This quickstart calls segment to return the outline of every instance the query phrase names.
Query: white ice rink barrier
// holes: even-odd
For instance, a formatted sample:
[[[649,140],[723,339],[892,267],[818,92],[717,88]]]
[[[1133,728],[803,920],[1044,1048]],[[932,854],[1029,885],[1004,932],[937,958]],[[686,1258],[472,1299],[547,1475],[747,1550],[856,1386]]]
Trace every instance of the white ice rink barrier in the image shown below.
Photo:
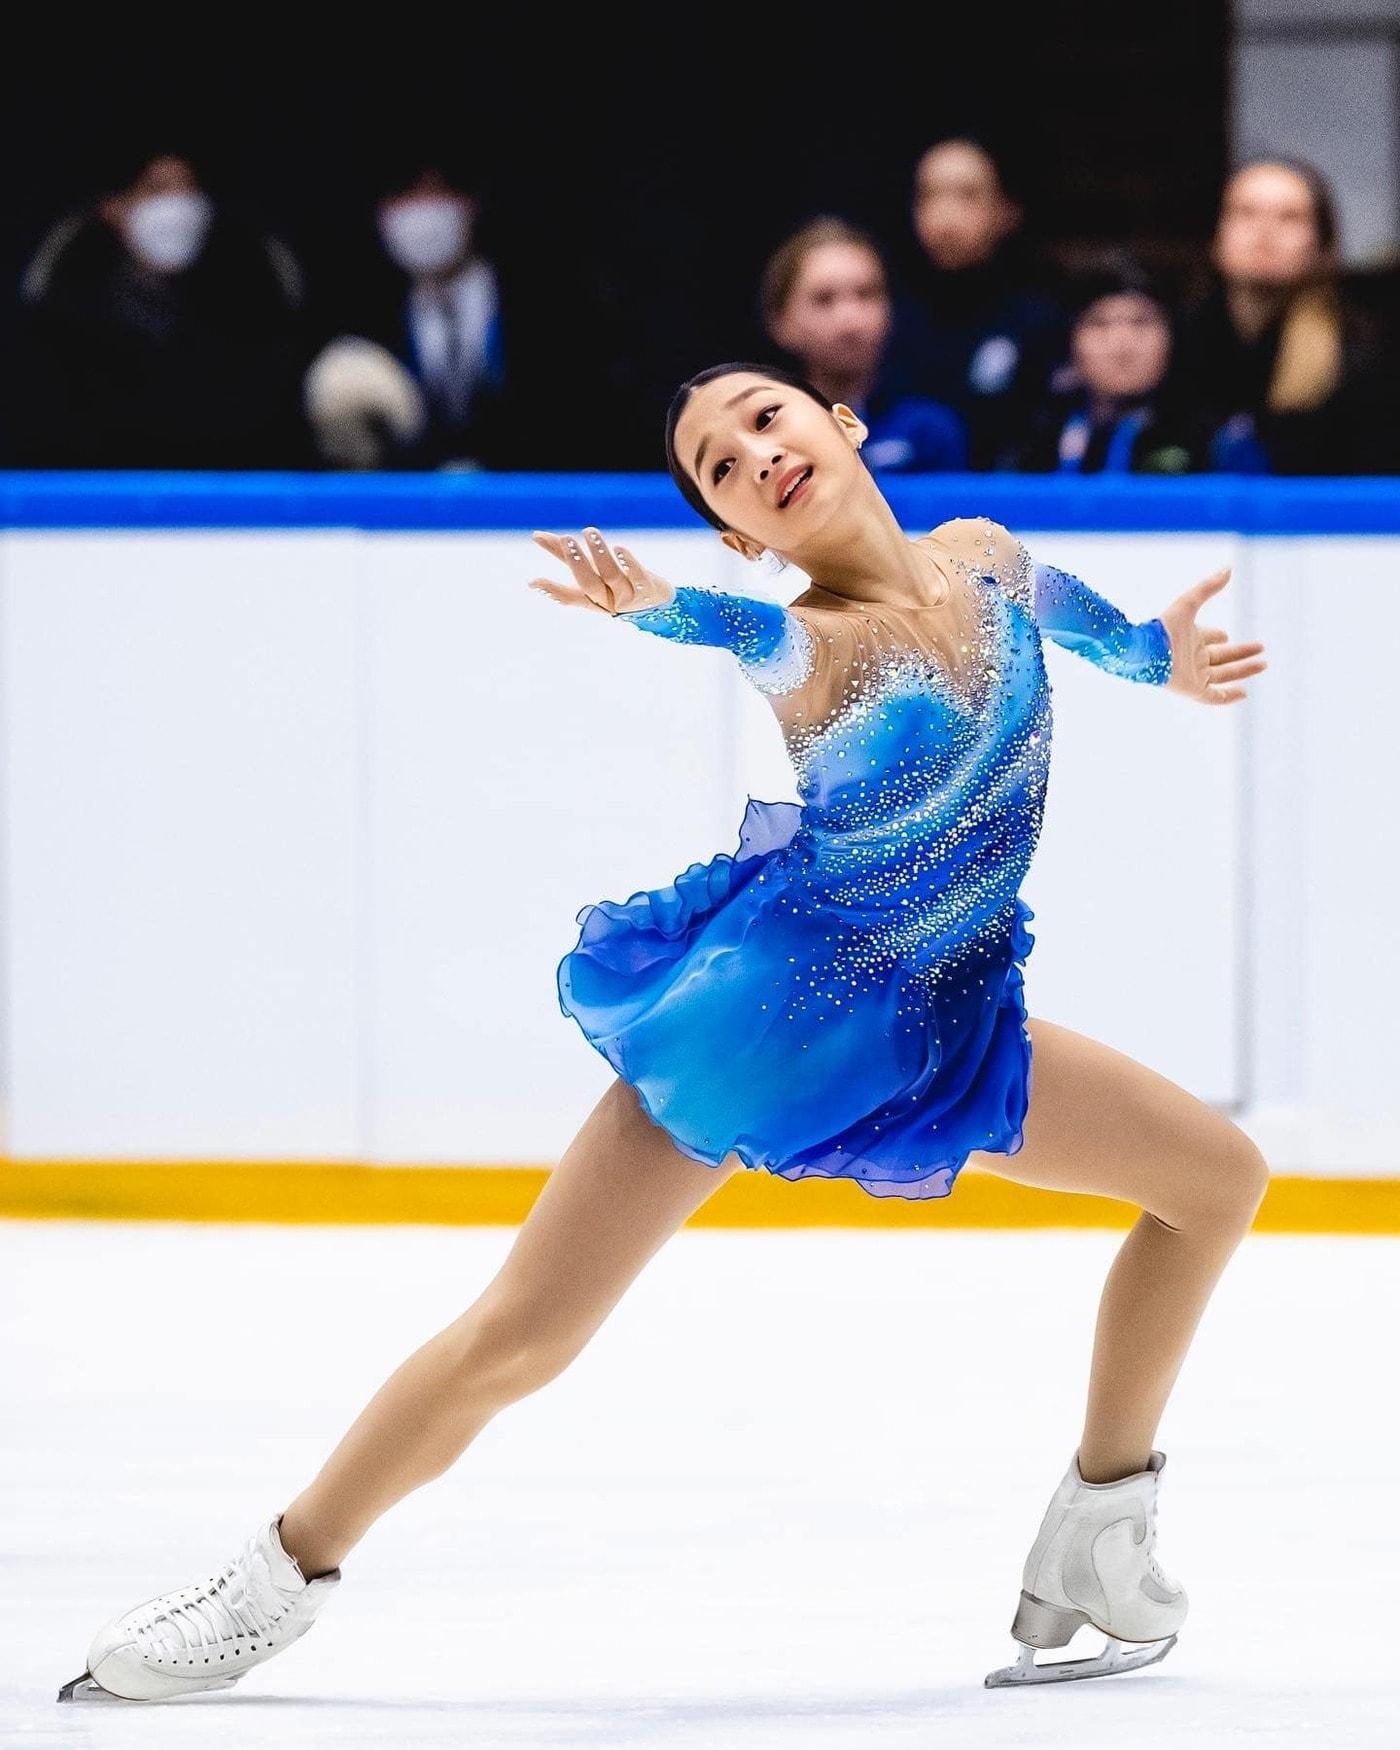
[[[646,477],[342,477],[0,476],[0,818],[3,1152],[12,1159],[545,1163],[554,1161],[612,1074],[558,1007],[554,978],[582,905],[668,882],[689,863],[734,850],[745,798],[795,795],[776,722],[724,652],[675,647],[548,601],[525,584],[549,565],[527,532],[597,522],[671,578],[793,599],[806,580],[744,565],[697,525],[668,482]],[[1394,886],[1400,864],[1394,719],[1400,659],[1400,482],[1072,482],[966,476],[905,482],[890,494],[911,534],[953,515],[993,515],[1140,620],[1225,563],[1235,577],[1201,619],[1265,641],[1270,664],[1244,704],[1214,710],[1115,680],[1049,647],[1057,729],[1045,831],[1024,895],[1037,913],[1026,987],[1031,1010],[1112,1043],[1234,1114],[1283,1173],[1400,1174]]]

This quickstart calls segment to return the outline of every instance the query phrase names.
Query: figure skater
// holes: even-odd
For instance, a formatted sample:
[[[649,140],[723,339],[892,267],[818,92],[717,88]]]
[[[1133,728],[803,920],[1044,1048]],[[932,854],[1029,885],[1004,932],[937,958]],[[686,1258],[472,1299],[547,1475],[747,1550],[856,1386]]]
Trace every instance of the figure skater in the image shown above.
[[[584,907],[578,941],[558,965],[559,1003],[618,1073],[537,1197],[498,1273],[464,1314],[408,1358],[380,1389],[307,1487],[214,1575],[121,1614],[93,1639],[86,1673],[60,1693],[154,1700],[227,1685],[304,1634],[339,1581],[342,1561],[383,1512],[451,1465],[497,1411],[550,1382],[578,1355],[649,1258],[739,1168],[849,1180],[871,1196],[947,1197],[967,1161],[1020,1183],[1122,1199],[1141,1209],[1103,1288],[1082,1434],[1028,1555],[1012,1629],[1021,1657],[988,1684],[1100,1675],[1151,1663],[1169,1651],[1187,1611],[1186,1591],[1155,1560],[1159,1419],[1213,1286],[1253,1219],[1268,1180],[1264,1159],[1240,1129],[1174,1083],[1108,1046],[1025,1012],[1022,969],[1033,940],[1020,890],[1039,833],[1050,756],[1051,710],[1042,635],[1115,675],[1213,706],[1240,702],[1263,649],[1195,619],[1230,576],[1220,570],[1139,625],[991,520],[957,519],[910,540],[858,454],[866,429],[855,413],[781,370],[730,363],[702,372],[677,391],[665,433],[670,470],[684,496],[736,554],[780,554],[813,581],[791,606],[665,582],[596,529],[534,538],[571,576],[532,581],[544,595],[676,642],[726,647],[775,711],[797,775],[802,803],[748,801],[737,852],[692,865],[670,887]],[[1035,1649],[1063,1648],[1085,1623],[1108,1637],[1101,1655],[1037,1665]]]

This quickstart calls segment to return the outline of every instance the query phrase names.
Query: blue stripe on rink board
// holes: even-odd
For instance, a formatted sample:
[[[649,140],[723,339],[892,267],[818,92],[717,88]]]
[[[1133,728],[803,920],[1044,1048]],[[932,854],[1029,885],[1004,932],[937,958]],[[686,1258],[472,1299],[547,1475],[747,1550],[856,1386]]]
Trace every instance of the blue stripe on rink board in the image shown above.
[[[0,528],[35,530],[159,529],[353,529],[369,531],[499,531],[578,527],[590,523],[618,529],[699,530],[705,528],[664,474],[285,474],[0,472]],[[1237,477],[1062,479],[1047,476],[963,474],[884,477],[881,486],[906,529],[929,529],[952,516],[987,515],[1014,529],[1045,531],[1144,532],[1226,531],[1255,536],[1400,535],[1400,478],[1271,479]]]

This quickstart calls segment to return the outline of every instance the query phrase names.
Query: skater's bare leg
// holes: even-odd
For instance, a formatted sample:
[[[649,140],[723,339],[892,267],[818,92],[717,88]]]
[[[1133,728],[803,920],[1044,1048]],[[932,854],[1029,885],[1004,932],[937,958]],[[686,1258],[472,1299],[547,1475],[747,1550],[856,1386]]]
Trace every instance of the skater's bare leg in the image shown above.
[[[1097,1321],[1085,1422],[1079,1450],[1080,1473],[1088,1483],[1114,1481],[1142,1470],[1150,1457],[1158,1422],[1205,1306],[1226,1263],[1251,1225],[1268,1182],[1267,1166],[1257,1147],[1238,1127],[1173,1082],[1116,1050],[1047,1020],[1029,1020],[1034,1070],[1022,1151],[1014,1155],[977,1152],[974,1164],[1020,1184],[1121,1198],[1142,1210],[1109,1271]]]
[[[283,1544],[309,1578],[332,1569],[386,1510],[406,1494],[446,1470],[499,1409],[543,1387],[576,1357],[650,1258],[742,1163],[735,1155],[715,1169],[689,1159],[647,1118],[630,1086],[618,1079],[608,1089],[546,1182],[495,1278],[465,1313],[406,1360],[376,1394],[311,1483],[286,1510],[280,1528]]]

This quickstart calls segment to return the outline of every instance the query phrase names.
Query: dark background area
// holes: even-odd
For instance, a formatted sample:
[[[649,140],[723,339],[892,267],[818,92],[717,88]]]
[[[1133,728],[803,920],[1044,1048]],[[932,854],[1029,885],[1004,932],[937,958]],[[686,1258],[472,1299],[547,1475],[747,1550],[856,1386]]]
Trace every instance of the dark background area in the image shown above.
[[[233,15],[212,16],[206,40],[95,41],[82,30],[13,58],[2,141],[9,186],[0,240],[9,321],[19,272],[53,220],[121,182],[153,151],[197,152],[215,193],[285,239],[306,269],[308,343],[333,331],[375,263],[370,204],[376,171],[386,159],[440,140],[480,164],[486,208],[480,239],[498,265],[508,325],[516,424],[536,466],[659,466],[661,413],[674,382],[703,365],[757,350],[756,279],[766,254],[816,212],[836,212],[873,230],[897,269],[909,245],[908,201],[913,165],[924,147],[945,132],[971,130],[993,146],[1028,213],[1028,237],[1047,260],[1068,265],[1097,242],[1127,241],[1185,280],[1201,261],[1226,163],[1228,16],[1219,0],[1134,12],[1098,4],[1012,14],[1008,9],[795,12],[769,26],[734,8],[608,20],[562,39],[548,18],[441,27],[419,15],[310,46],[236,35]]]

